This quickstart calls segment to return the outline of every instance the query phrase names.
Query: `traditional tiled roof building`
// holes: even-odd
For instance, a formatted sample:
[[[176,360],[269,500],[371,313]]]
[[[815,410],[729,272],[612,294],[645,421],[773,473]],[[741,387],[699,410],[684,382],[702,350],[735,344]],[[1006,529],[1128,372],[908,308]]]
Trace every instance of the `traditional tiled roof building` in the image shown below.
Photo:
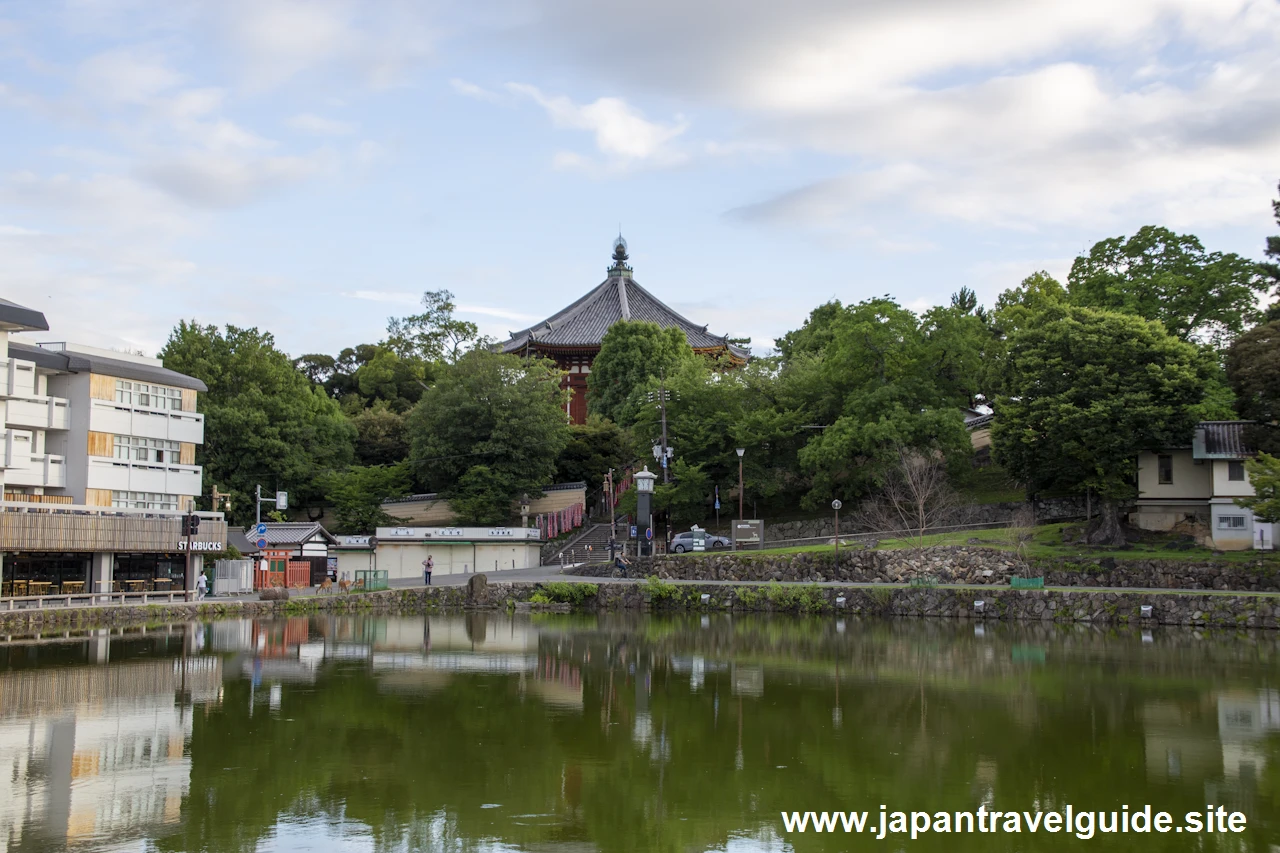
[[[690,346],[696,353],[723,358],[731,364],[745,364],[750,353],[725,337],[709,333],[707,325],[699,325],[681,316],[635,282],[629,265],[626,242],[620,235],[614,243],[613,262],[604,281],[572,304],[530,328],[513,334],[500,348],[503,353],[546,356],[555,360],[566,373],[561,386],[571,392],[567,406],[571,423],[584,423],[587,415],[587,377],[605,334],[613,324],[623,320],[653,322],[663,328],[677,327],[683,331]]]

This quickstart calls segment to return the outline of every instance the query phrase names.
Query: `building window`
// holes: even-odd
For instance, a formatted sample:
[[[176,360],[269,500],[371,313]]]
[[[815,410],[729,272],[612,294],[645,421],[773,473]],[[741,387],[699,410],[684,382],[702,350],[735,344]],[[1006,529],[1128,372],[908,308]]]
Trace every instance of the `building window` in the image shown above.
[[[1228,461],[1228,479],[1231,481],[1245,481],[1245,467],[1243,462],[1239,461]]]
[[[1218,529],[1232,529],[1241,530],[1246,527],[1246,517],[1241,515],[1223,515],[1218,518]]]
[[[116,379],[116,403],[145,408],[180,411],[182,407],[182,393],[180,389],[162,386]]]
[[[179,464],[181,456],[181,443],[173,441],[124,436],[114,436],[114,458],[124,460],[165,464]]]
[[[1173,457],[1170,455],[1158,455],[1158,484],[1173,484]]]
[[[119,491],[112,491],[112,507],[117,508],[169,510],[178,510],[179,496],[168,494]]]

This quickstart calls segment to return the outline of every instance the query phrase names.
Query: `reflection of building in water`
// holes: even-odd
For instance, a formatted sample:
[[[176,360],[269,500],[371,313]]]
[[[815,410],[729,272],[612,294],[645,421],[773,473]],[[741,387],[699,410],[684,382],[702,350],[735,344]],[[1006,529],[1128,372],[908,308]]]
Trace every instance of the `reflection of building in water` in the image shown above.
[[[764,695],[764,668],[759,665],[746,665],[734,664],[732,668],[732,695],[758,698]]]
[[[1253,783],[1266,767],[1266,739],[1270,733],[1280,731],[1280,690],[1237,690],[1204,697],[1197,705],[1164,701],[1147,703],[1142,712],[1145,742],[1147,776],[1150,781],[1175,782],[1183,780],[1193,785],[1216,779]]]
[[[100,666],[84,666],[0,673],[0,851],[39,845],[65,845],[81,841],[122,842],[162,824],[177,822],[189,782],[190,760],[183,752],[191,734],[191,711],[179,703],[183,694],[197,702],[218,701],[222,672],[219,658],[180,658]]]
[[[1280,691],[1271,690],[1224,692],[1218,696],[1218,725],[1222,748],[1223,773],[1225,778],[1253,782],[1259,778],[1266,765],[1265,739],[1269,733],[1280,731]]]
[[[698,655],[689,656],[673,655],[670,662],[671,670],[678,674],[689,674],[691,691],[696,692],[701,689],[704,684],[707,674],[726,672],[730,669],[727,661],[706,660],[704,656]]]

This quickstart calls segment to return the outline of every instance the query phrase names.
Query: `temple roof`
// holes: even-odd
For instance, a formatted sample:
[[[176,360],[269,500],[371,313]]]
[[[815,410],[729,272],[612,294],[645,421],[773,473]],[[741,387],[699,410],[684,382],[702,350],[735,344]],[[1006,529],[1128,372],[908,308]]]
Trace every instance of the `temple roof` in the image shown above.
[[[690,346],[695,350],[726,350],[734,359],[745,362],[751,357],[749,351],[728,341],[727,337],[710,333],[707,326],[695,324],[677,313],[635,282],[626,263],[625,243],[615,242],[614,262],[605,281],[566,308],[530,328],[512,334],[511,338],[499,346],[504,353],[519,353],[530,348],[598,348],[605,334],[613,324],[622,320],[653,322],[663,328],[677,327],[683,331]]]

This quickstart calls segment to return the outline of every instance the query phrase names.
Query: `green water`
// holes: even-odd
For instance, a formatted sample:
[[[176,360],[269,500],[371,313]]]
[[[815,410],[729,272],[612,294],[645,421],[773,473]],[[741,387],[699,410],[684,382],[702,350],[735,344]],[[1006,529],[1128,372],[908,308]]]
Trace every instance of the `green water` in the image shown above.
[[[1211,638],[1184,631],[1126,632],[940,621],[872,622],[717,616],[673,618],[470,615],[445,617],[321,617],[171,626],[137,632],[0,640],[0,850],[626,851],[939,850],[1233,850],[1275,853],[1280,840],[1280,638],[1271,633]],[[874,836],[882,805],[905,812],[1123,810],[1169,811],[1176,827],[1208,804],[1245,815],[1244,832],[1067,835],[1037,831]],[[786,831],[781,811],[869,811],[863,834]]]

